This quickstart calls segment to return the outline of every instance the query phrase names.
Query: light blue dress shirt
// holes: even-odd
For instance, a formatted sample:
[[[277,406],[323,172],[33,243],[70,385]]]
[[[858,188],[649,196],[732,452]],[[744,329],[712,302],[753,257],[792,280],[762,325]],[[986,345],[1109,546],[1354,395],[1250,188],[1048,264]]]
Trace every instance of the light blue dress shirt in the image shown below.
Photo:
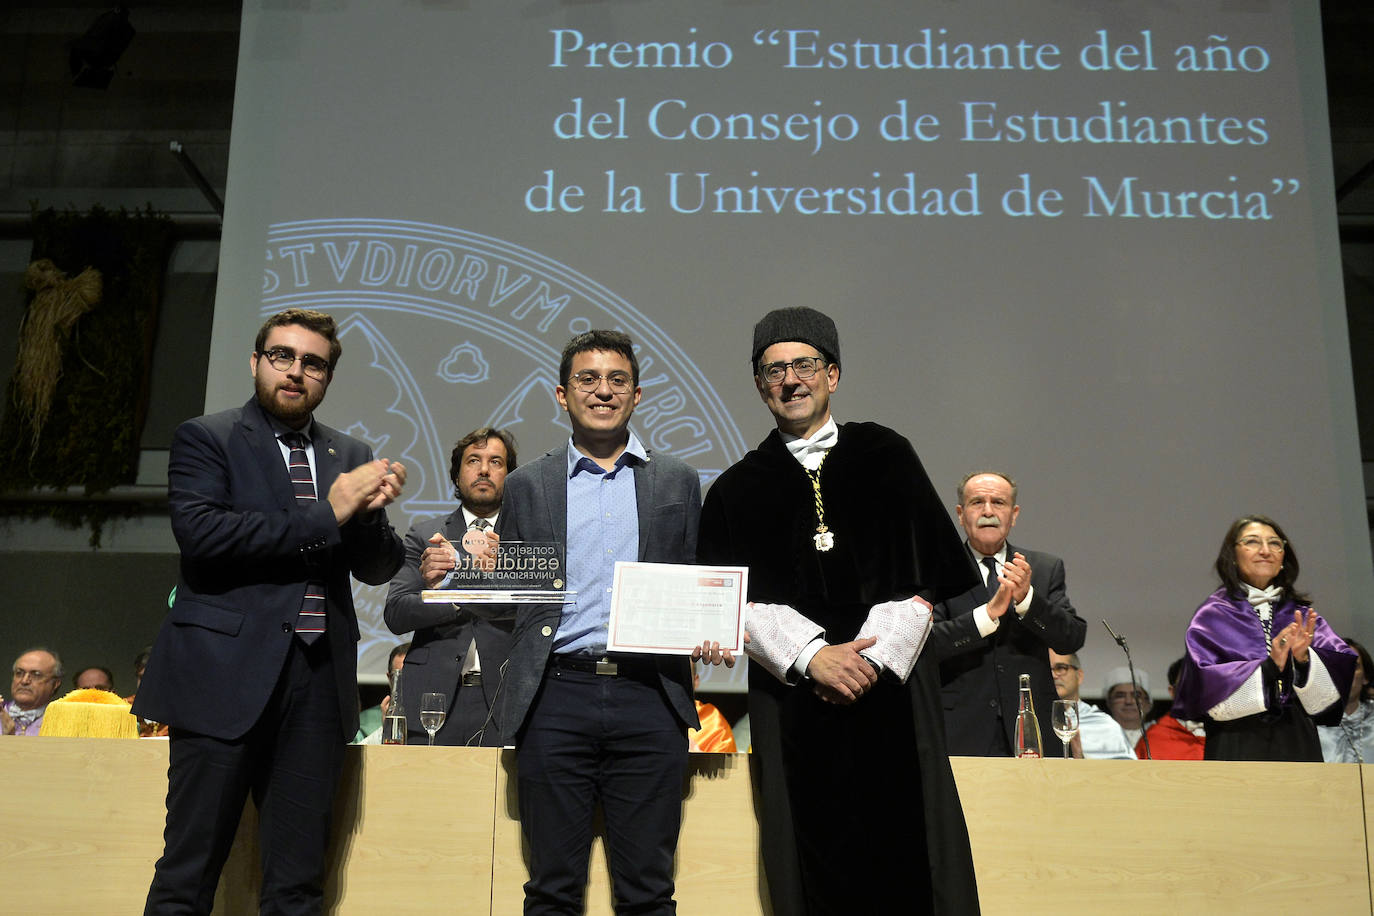
[[[568,588],[576,592],[576,603],[565,605],[553,645],[554,653],[601,656],[606,649],[614,566],[617,561],[637,561],[639,538],[634,467],[647,462],[647,451],[631,431],[626,448],[618,458],[614,469],[608,472],[569,443],[568,454],[566,567]]]

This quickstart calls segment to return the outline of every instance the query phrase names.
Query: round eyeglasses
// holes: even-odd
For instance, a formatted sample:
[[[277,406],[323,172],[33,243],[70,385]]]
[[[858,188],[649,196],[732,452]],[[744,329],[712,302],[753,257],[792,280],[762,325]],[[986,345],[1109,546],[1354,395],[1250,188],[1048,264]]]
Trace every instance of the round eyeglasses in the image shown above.
[[[759,371],[765,380],[771,384],[776,384],[782,382],[790,368],[799,380],[805,380],[813,377],[822,368],[828,364],[823,357],[799,357],[789,361],[781,361],[770,363],[760,366]]]
[[[1236,542],[1237,545],[1251,551],[1258,551],[1262,546],[1266,546],[1272,553],[1283,553],[1285,549],[1285,542],[1277,537],[1265,539],[1251,535]]]
[[[330,366],[327,360],[312,354],[306,354],[298,357],[292,349],[279,347],[263,351],[259,351],[258,355],[262,358],[267,360],[272,367],[281,372],[288,372],[294,365],[298,358],[301,363],[302,371],[306,376],[318,380],[323,380],[328,374]]]
[[[599,390],[603,379],[614,394],[625,394],[633,388],[633,379],[629,374],[621,372],[613,372],[605,375],[589,371],[583,371],[572,376],[571,383],[576,389],[585,393],[591,393]]]

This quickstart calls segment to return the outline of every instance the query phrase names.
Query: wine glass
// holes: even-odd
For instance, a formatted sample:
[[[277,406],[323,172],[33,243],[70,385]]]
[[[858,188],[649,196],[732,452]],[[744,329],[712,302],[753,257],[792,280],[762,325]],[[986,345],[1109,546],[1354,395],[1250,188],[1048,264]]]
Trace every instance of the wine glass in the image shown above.
[[[1061,740],[1065,759],[1071,757],[1070,742],[1079,729],[1079,715],[1076,701],[1062,700],[1055,700],[1052,707],[1051,718],[1052,729]]]
[[[442,727],[446,718],[446,697],[444,693],[433,692],[422,694],[419,718],[422,726],[429,735],[429,745],[433,746],[436,732]]]

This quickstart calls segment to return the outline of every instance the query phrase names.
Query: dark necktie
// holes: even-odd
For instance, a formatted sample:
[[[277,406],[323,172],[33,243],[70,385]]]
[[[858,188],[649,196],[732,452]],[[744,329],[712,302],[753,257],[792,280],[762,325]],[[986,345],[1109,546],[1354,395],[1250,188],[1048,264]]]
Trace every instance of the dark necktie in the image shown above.
[[[487,519],[479,517],[474,520],[468,528],[484,531],[490,527],[490,523]]]
[[[304,595],[295,626],[296,635],[307,645],[312,644],[326,631],[326,591],[324,581],[307,581]],[[305,448],[306,441],[300,433],[287,433],[280,438],[290,449],[288,460],[290,474],[297,504],[301,506],[316,503],[317,496],[310,465]]]
[[[988,571],[987,582],[987,586],[989,601],[996,594],[1000,586],[996,568],[996,562],[994,557],[986,557],[981,561]]]

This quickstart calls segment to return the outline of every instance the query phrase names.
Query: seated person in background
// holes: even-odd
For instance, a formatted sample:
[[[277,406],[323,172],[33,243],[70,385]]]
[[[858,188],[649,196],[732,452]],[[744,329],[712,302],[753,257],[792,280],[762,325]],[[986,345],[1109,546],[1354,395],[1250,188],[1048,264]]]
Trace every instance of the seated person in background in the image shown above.
[[[1137,758],[1144,759],[1204,760],[1205,726],[1201,721],[1183,720],[1174,717],[1171,711],[1162,716],[1145,730],[1145,734],[1135,747]],[[1169,695],[1174,696],[1177,679],[1184,662],[1182,657],[1168,667]]]
[[[1108,671],[1103,683],[1103,697],[1107,712],[1124,731],[1132,748],[1139,741],[1144,731],[1152,722],[1149,718],[1152,702],[1149,691],[1149,674],[1142,670],[1136,672],[1136,690],[1132,690],[1130,667],[1120,666]]]
[[[34,648],[20,655],[14,662],[11,697],[0,706],[0,735],[37,736],[48,704],[61,684],[62,676],[61,661],[55,652],[42,648]]]
[[[712,704],[703,702],[698,699],[695,704],[701,725],[700,729],[688,727],[689,752],[699,752],[736,753],[737,747],[733,732],[727,718]],[[699,668],[694,663],[693,670],[693,683],[694,691],[699,688],[700,678]]]
[[[136,684],[135,693],[123,698],[126,703],[133,704],[142,681],[153,648],[149,645],[144,647],[136,656],[133,663]],[[168,727],[163,724],[147,720],[137,715],[139,737],[167,737],[169,732]]]
[[[136,656],[133,663],[135,678],[135,694],[125,698],[127,702],[132,703],[137,691],[141,685],[142,680],[151,654],[151,645],[144,647]]]
[[[1070,743],[1071,755],[1076,758],[1103,759],[1137,759],[1121,727],[1107,714],[1081,699],[1080,692],[1084,674],[1077,654],[1061,655],[1050,649],[1049,654],[1050,668],[1059,699],[1076,702],[1079,715],[1079,730]]]
[[[73,689],[99,689],[114,693],[113,674],[109,669],[98,666],[91,666],[79,670],[73,681]]]
[[[1358,660],[1342,717],[1338,725],[1318,725],[1318,731],[1324,761],[1331,762],[1374,763],[1374,685],[1367,679],[1374,670],[1374,661],[1362,644],[1345,637],[1344,642],[1357,653]]]
[[[394,673],[403,666],[410,644],[409,642],[396,645],[389,654],[387,668],[388,693],[377,706],[362,710],[360,714],[360,727],[352,743],[357,744],[380,744],[380,734],[384,718],[391,702],[391,691],[394,686]]]

